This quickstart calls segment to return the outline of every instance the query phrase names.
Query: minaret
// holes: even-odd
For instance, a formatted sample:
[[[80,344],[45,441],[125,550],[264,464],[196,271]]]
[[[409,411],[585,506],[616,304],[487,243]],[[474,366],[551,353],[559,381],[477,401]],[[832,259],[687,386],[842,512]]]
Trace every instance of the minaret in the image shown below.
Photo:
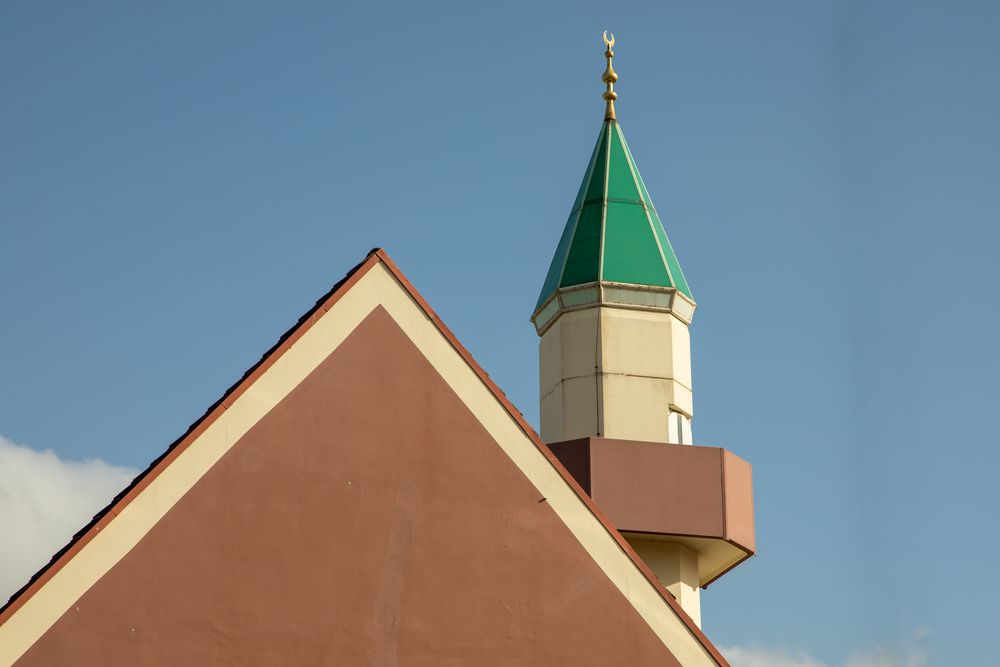
[[[616,119],[614,83],[619,79],[612,66],[614,39],[605,35],[607,67],[604,73],[606,110],[597,142],[544,283],[532,319],[541,338],[540,361],[541,435],[548,442],[589,436],[690,444],[693,409],[688,326],[696,308],[691,292]]]
[[[532,319],[540,338],[541,437],[688,614],[701,624],[700,590],[753,554],[754,542],[751,473],[748,463],[720,448],[691,446],[693,408],[689,331],[696,304],[618,122],[615,107],[617,74],[612,66],[614,39],[605,32],[604,120],[582,182],[544,282]]]

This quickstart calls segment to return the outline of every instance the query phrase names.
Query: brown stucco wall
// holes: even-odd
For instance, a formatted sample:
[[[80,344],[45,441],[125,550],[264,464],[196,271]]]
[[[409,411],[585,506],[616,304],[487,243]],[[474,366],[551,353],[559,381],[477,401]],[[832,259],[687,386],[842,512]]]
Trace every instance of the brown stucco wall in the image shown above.
[[[20,660],[20,665],[245,664],[575,664],[679,664],[550,508],[383,309],[379,308],[312,374],[236,444],[119,563],[92,587]]]

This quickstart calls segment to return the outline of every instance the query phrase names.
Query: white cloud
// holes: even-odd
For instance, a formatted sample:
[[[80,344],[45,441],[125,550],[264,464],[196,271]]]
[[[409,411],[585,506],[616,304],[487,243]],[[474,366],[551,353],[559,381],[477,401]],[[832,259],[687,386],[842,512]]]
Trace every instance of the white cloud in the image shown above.
[[[725,655],[733,667],[841,667],[817,659],[802,651],[792,652],[784,649],[763,647],[754,644],[747,646],[720,647],[721,652]],[[876,649],[869,651],[855,651],[842,663],[842,667],[925,667],[928,663],[928,655],[924,650],[914,649],[904,654],[890,650]]]
[[[851,654],[845,663],[845,667],[925,667],[928,663],[928,656],[926,652],[921,650],[912,650],[903,655],[897,651],[885,650],[878,650],[866,653],[856,652]]]
[[[745,646],[735,646],[727,648],[720,647],[721,651],[731,663],[732,667],[828,667],[826,664],[801,651],[793,653],[783,649],[767,648],[755,645]]]
[[[0,436],[0,535],[4,535],[4,545],[0,552],[0,606],[21,587],[101,509],[134,478],[138,471],[128,468],[111,465],[101,460],[72,461],[60,459],[52,450],[38,451],[12,442]]]

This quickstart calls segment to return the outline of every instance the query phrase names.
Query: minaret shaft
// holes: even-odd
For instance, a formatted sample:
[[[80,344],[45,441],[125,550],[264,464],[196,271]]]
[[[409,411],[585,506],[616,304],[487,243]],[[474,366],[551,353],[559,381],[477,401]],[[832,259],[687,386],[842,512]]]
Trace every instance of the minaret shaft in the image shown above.
[[[692,446],[693,401],[689,327],[697,305],[618,122],[615,109],[617,74],[612,66],[614,38],[605,35],[605,120],[531,317],[539,336],[541,437],[608,517],[694,622],[701,624],[700,589],[753,553],[751,473],[748,465],[721,449]]]
[[[662,540],[645,539],[632,536],[627,537],[630,544],[699,627],[701,626],[701,613],[698,562],[698,553],[689,547],[677,542]]]
[[[589,436],[691,445],[690,421],[693,411],[689,335],[687,325],[670,312],[602,306],[562,313],[541,336],[540,349],[541,436],[546,442],[555,442]]]

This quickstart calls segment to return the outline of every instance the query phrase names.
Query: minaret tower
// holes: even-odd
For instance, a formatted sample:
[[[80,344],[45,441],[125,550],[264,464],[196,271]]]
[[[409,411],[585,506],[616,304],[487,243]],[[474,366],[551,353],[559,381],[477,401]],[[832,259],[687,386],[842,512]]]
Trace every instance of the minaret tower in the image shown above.
[[[616,119],[614,85],[618,77],[612,66],[614,39],[605,36],[607,67],[604,73],[606,110],[597,142],[543,286],[532,320],[541,338],[540,359],[541,436],[549,442],[589,436],[690,444],[693,410],[689,336],[688,329],[696,307],[691,292]]]
[[[540,337],[540,399],[541,437],[691,617],[701,624],[700,590],[755,552],[750,464],[720,448],[692,446],[693,405],[689,330],[696,304],[618,122],[615,107],[614,37],[605,34],[605,113],[601,129],[531,318]]]

